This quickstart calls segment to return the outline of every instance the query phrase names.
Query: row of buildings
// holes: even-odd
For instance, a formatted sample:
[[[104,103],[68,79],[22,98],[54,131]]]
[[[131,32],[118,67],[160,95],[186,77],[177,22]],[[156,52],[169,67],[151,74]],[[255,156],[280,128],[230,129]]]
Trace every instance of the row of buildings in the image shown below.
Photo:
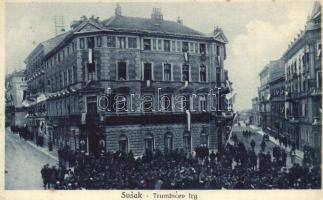
[[[262,127],[263,130],[277,137],[285,137],[301,151],[305,145],[318,150],[320,153],[321,145],[321,107],[322,102],[321,89],[322,91],[321,64],[322,55],[321,44],[321,6],[319,2],[315,2],[312,13],[306,23],[305,30],[300,32],[290,44],[280,59],[271,62],[263,68],[259,74],[260,80],[260,86],[258,89],[258,97],[252,98],[252,110],[253,114],[252,118],[253,124]]]
[[[136,155],[142,155],[146,149],[183,149],[187,152],[192,152],[196,146],[203,145],[212,150],[221,149],[229,134],[233,117],[231,97],[231,83],[228,78],[228,72],[223,68],[226,57],[226,45],[228,41],[220,27],[215,27],[211,34],[204,34],[183,25],[183,21],[179,19],[175,22],[164,20],[160,9],[154,8],[150,18],[127,17],[122,15],[121,7],[117,5],[115,15],[105,20],[83,17],[73,22],[70,30],[39,44],[26,58],[26,80],[28,87],[27,93],[23,103],[28,113],[26,117],[28,130],[37,137],[43,137],[45,146],[50,143],[59,148],[67,145],[74,150],[82,150],[96,154],[103,150],[116,151],[131,151]]]

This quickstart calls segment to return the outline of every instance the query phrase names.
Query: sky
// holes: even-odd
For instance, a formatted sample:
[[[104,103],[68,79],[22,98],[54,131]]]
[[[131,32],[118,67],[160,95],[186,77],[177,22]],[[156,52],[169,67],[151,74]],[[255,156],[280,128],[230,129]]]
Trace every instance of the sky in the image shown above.
[[[229,41],[227,48],[227,58],[224,64],[229,73],[229,77],[233,84],[233,89],[237,93],[234,106],[234,110],[251,109],[251,98],[257,96],[257,88],[259,84],[259,71],[272,60],[279,59],[286,50],[288,45],[299,32],[304,29],[307,17],[312,12],[313,0],[265,1],[231,1],[195,2],[168,3],[162,2],[127,2],[121,1],[122,15],[150,18],[153,7],[161,8],[165,20],[176,21],[178,15],[183,20],[183,24],[204,33],[211,33],[215,26],[220,26]],[[89,17],[93,15],[105,19],[113,15],[116,3],[105,2],[100,3],[20,3],[8,2],[6,6],[5,21],[6,73],[25,68],[24,60],[33,49],[41,42],[55,36],[54,16],[63,16],[66,29],[68,29],[72,21],[79,19],[83,14]]]

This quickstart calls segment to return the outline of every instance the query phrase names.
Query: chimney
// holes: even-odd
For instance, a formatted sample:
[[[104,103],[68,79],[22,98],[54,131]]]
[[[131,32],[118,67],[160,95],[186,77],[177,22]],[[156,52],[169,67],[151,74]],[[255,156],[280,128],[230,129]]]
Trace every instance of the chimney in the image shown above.
[[[118,2],[116,5],[115,12],[115,16],[121,16],[122,15],[121,8],[120,4]]]
[[[153,8],[153,11],[151,15],[151,19],[157,21],[162,21],[163,20],[163,16],[161,12],[161,8]]]
[[[177,23],[182,24],[183,24],[183,20],[178,16],[177,21]]]

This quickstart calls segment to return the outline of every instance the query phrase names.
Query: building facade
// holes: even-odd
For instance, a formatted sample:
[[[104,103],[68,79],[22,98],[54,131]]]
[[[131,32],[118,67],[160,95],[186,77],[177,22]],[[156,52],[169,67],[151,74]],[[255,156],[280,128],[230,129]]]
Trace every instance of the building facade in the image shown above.
[[[258,89],[259,100],[260,120],[261,127],[264,131],[267,130],[270,123],[270,108],[271,110],[270,101],[270,90],[269,86],[270,72],[270,66],[268,65],[264,67],[264,69],[259,73],[260,81],[260,86]]]
[[[21,127],[24,125],[25,121],[26,109],[24,109],[22,104],[25,93],[27,90],[27,84],[25,80],[25,70],[20,70],[22,71],[16,71],[6,76],[5,82],[6,86],[5,96],[6,100],[5,104],[6,108],[6,125],[13,126],[17,126]]]
[[[268,125],[267,129],[269,129],[269,133],[277,138],[279,136],[283,136],[283,135],[285,128],[285,124],[286,124],[284,116],[285,112],[285,75],[284,64],[282,60],[277,60],[273,62],[271,62],[270,75],[269,83],[270,93],[270,110],[269,119],[270,123]]]
[[[258,97],[254,97],[253,99],[252,97],[252,113],[251,124],[255,125],[256,126],[260,126],[260,114],[259,103],[259,99]]]
[[[192,152],[196,146],[202,145],[207,146],[212,150],[220,149],[225,141],[231,128],[233,113],[231,109],[230,101],[226,99],[226,95],[231,92],[231,84],[228,78],[228,73],[224,68],[226,53],[225,47],[228,41],[220,28],[216,27],[211,35],[206,35],[185,26],[181,20],[175,22],[164,20],[160,9],[154,9],[150,19],[122,16],[121,7],[117,6],[114,16],[106,20],[101,20],[93,17],[89,18],[83,17],[79,20],[73,22],[70,30],[38,45],[26,59],[29,96],[30,130],[38,136],[44,137],[45,144],[52,143],[60,148],[66,145],[73,149],[95,153],[102,151],[131,151],[136,155],[142,155],[146,149],[152,150],[157,149],[163,150],[179,148],[187,152]]]
[[[321,53],[321,6],[319,2],[315,2],[315,4],[311,16],[309,17],[304,30],[294,39],[283,56],[285,67],[285,76],[286,104],[285,117],[288,123],[287,124],[286,131],[298,149],[302,149],[305,145],[317,149],[321,149],[321,103],[322,105],[321,96]]]

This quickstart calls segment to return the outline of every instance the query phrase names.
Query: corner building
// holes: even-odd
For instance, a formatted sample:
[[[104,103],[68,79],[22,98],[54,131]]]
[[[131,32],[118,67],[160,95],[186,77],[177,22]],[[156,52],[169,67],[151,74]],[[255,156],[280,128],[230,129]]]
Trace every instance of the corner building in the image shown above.
[[[73,149],[95,153],[103,151],[131,151],[136,155],[142,155],[146,149],[154,150],[183,149],[187,152],[192,152],[196,146],[203,145],[208,146],[210,150],[217,150],[223,146],[230,132],[233,115],[231,108],[230,99],[226,99],[226,94],[230,93],[231,84],[228,78],[228,74],[223,65],[226,58],[225,46],[228,41],[220,28],[216,27],[211,35],[206,35],[185,26],[181,20],[174,22],[164,20],[160,9],[154,9],[150,18],[127,17],[122,15],[120,6],[116,7],[114,16],[106,20],[100,20],[94,17],[88,18],[84,17],[72,23],[71,30],[42,43],[26,58],[29,92],[29,96],[35,100],[29,103],[31,112],[43,117],[37,120],[42,122],[34,122],[35,118],[30,118],[34,127],[34,133],[44,137],[45,145],[50,142],[59,148],[67,145]],[[142,99],[136,98],[138,95],[149,99],[151,103],[142,103]],[[209,98],[210,90],[217,94],[215,98]],[[181,104],[184,109],[179,109],[177,104]],[[43,123],[45,128],[37,128]]]

